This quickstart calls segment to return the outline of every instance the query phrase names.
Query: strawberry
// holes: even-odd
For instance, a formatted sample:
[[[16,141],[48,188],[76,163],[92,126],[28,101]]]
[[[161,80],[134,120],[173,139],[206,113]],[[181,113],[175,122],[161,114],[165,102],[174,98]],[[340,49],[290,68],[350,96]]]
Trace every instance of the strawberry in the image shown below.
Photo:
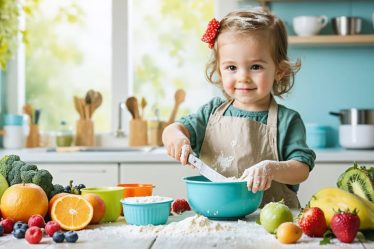
[[[360,220],[358,215],[356,209],[351,212],[348,210],[344,211],[338,210],[339,211],[333,215],[331,222],[331,228],[334,235],[342,242],[347,243],[351,243],[354,239],[356,236],[360,226]]]
[[[323,212],[320,208],[316,207],[311,207],[313,208],[307,208],[302,211],[301,216],[298,223],[304,234],[308,235],[310,237],[323,237],[323,235],[326,231],[327,229],[327,225],[325,217]]]
[[[172,211],[175,213],[180,214],[186,211],[192,210],[191,209],[187,201],[183,199],[179,199],[175,200],[172,204]]]

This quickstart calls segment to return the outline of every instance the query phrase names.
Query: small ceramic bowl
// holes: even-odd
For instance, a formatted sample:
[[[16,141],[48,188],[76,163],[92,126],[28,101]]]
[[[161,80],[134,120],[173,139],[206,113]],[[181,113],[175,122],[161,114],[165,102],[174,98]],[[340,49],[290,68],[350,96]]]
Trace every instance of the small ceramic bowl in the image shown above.
[[[166,224],[170,213],[171,204],[173,201],[173,199],[168,197],[150,196],[145,197],[129,197],[122,200],[121,201],[123,207],[124,215],[127,224],[136,225],[159,225]]]

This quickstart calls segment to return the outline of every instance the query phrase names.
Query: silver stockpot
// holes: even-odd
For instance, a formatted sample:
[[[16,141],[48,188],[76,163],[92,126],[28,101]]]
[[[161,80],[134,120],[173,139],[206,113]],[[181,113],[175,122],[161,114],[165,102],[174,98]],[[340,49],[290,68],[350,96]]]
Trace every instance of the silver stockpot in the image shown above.
[[[329,112],[331,115],[338,116],[340,120],[341,125],[362,125],[360,124],[374,125],[374,109],[362,109],[353,108],[349,109],[345,109],[341,110],[338,112]]]

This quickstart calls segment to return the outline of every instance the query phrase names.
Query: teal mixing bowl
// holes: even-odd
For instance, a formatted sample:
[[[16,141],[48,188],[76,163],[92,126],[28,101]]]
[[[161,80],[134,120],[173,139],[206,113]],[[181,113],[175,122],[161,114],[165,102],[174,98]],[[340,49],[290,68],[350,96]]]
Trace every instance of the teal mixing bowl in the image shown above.
[[[202,176],[183,177],[183,179],[186,183],[187,189],[187,195],[188,201],[191,207],[195,212],[211,219],[224,220],[234,220],[245,216],[252,213],[260,206],[263,195],[263,191],[259,191],[255,193],[248,191],[245,181],[233,182],[212,182]]]

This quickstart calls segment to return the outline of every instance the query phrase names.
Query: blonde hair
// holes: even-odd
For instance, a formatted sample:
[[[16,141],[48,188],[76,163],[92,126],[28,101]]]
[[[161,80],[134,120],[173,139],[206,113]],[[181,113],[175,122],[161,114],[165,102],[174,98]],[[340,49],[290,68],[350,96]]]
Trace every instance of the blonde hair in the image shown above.
[[[225,16],[220,22],[220,28],[216,37],[215,40],[217,40],[220,34],[226,31],[234,31],[245,34],[253,34],[254,31],[267,31],[270,36],[270,40],[272,49],[271,54],[277,68],[279,68],[284,72],[284,76],[278,82],[274,82],[272,90],[273,95],[280,96],[290,91],[294,84],[294,77],[296,73],[300,68],[301,64],[299,59],[294,63],[290,62],[287,53],[288,44],[287,37],[287,32],[284,23],[277,17],[268,12],[261,9],[253,9],[249,10],[244,10],[234,11]],[[218,61],[218,52],[217,43],[216,41],[212,50],[212,55],[206,67],[205,73],[208,81],[222,89],[222,83],[220,78],[216,75],[220,75]],[[224,92],[223,90],[224,95],[228,97]]]

